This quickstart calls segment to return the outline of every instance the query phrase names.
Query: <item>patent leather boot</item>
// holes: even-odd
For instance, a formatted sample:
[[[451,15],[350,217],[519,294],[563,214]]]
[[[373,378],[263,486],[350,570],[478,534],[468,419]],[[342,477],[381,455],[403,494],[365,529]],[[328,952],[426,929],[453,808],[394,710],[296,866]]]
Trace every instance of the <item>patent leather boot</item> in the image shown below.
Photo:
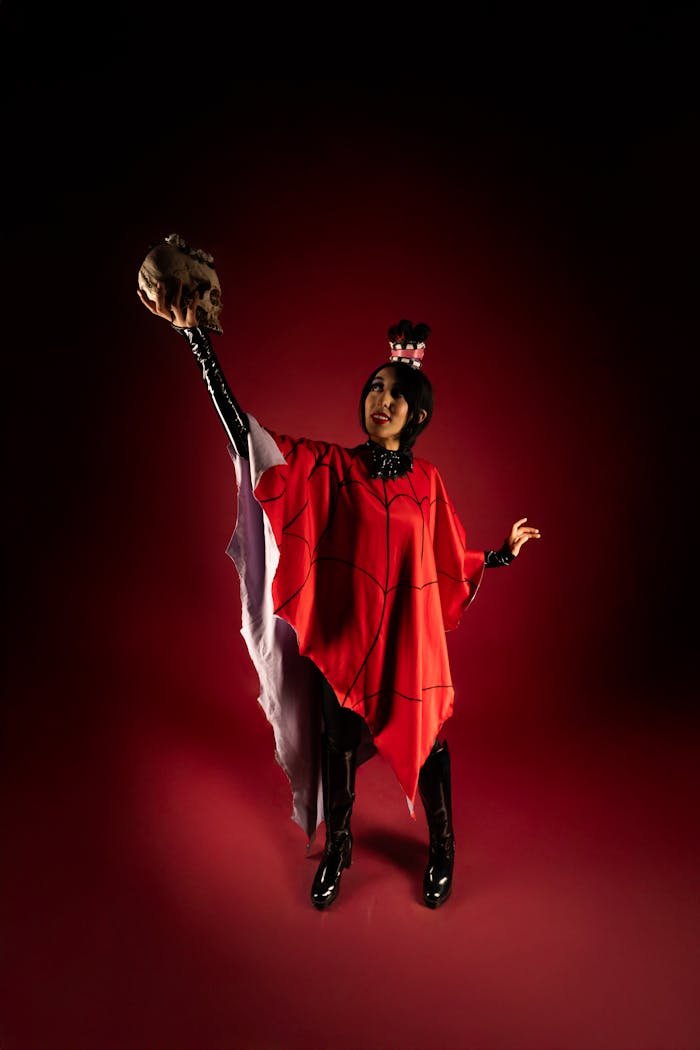
[[[450,757],[446,741],[440,746],[436,744],[419,773],[419,791],[426,814],[430,836],[429,859],[424,875],[423,890],[424,903],[431,909],[441,906],[451,894],[455,847],[452,821]]]
[[[311,889],[311,901],[317,909],[327,908],[337,897],[343,870],[350,867],[352,856],[352,837],[350,826],[352,808],[355,797],[356,749],[343,750],[334,746],[333,741],[324,734],[322,741],[322,782],[326,835],[325,848]]]

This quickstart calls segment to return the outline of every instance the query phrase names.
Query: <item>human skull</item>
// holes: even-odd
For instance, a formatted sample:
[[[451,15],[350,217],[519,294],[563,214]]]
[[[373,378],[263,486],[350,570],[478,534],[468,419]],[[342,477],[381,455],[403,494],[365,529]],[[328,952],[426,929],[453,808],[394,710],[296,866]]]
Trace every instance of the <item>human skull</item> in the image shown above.
[[[217,334],[224,334],[219,318],[223,305],[220,280],[213,266],[213,257],[204,251],[192,249],[177,233],[166,236],[163,241],[153,246],[141,265],[138,275],[138,287],[154,303],[156,298],[156,283],[164,282],[166,294],[166,306],[170,307],[178,288],[178,282],[182,281],[181,306],[186,309],[198,290],[201,297],[197,310],[198,325]]]

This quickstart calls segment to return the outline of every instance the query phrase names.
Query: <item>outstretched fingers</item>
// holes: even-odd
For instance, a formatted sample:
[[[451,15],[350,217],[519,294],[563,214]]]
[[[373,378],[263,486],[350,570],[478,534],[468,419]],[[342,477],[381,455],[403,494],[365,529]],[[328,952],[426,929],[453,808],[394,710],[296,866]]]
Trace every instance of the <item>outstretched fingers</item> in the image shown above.
[[[540,539],[541,535],[540,530],[535,527],[524,525],[528,520],[527,516],[515,521],[511,529],[508,541],[512,554],[516,557],[522,546],[532,539]]]

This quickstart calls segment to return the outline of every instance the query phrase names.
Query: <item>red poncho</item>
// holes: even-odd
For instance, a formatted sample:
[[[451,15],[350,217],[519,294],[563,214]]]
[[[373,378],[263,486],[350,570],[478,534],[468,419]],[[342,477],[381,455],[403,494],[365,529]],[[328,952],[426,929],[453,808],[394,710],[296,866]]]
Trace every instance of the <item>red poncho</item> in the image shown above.
[[[452,713],[454,694],[444,632],[455,628],[479,586],[484,566],[484,550],[468,550],[464,531],[436,467],[424,459],[414,458],[412,473],[392,480],[371,479],[368,449],[361,445],[353,449],[306,439],[296,440],[263,429],[251,419],[250,464],[235,457],[239,484],[239,519],[229,550],[241,575],[244,610],[243,633],[260,674],[272,640],[252,637],[265,620],[284,621],[292,628],[298,653],[314,662],[332,686],[340,703],[362,715],[374,745],[392,767],[413,810],[419,772],[442,726]],[[241,535],[241,498],[257,502],[252,512],[266,536],[264,566],[257,557],[257,575],[263,570],[268,590],[266,612],[250,607],[245,539]],[[283,666],[261,675],[261,701],[271,721],[285,720],[285,687],[273,679]],[[289,760],[302,746],[297,730],[287,759],[279,747],[285,732],[276,729],[278,758],[295,786]],[[313,790],[304,791],[304,815],[295,811],[294,818],[313,835]]]

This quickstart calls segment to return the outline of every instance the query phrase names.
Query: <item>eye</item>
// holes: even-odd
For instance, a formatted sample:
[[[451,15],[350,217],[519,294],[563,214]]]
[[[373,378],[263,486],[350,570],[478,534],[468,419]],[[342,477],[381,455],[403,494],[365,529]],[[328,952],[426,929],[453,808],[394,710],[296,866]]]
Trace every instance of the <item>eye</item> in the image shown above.
[[[383,382],[376,380],[370,385],[370,390],[375,391],[383,389]]]
[[[398,387],[394,387],[392,390],[392,397],[396,399],[403,397],[403,391]]]

